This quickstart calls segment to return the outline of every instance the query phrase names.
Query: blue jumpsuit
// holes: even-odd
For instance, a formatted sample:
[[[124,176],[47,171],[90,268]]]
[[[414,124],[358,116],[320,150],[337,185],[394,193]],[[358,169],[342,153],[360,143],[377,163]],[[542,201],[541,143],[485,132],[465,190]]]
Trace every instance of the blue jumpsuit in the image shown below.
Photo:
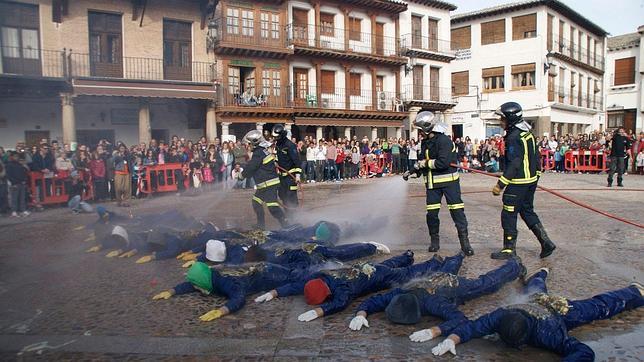
[[[567,312],[560,313],[553,309],[533,301],[527,304],[512,305],[498,309],[473,321],[468,321],[455,328],[451,333],[460,336],[461,343],[495,333],[502,317],[509,311],[520,311],[529,316],[529,337],[526,343],[534,347],[547,349],[564,356],[563,361],[594,361],[594,353],[589,346],[568,335],[569,330],[596,320],[609,318],[623,311],[633,309],[644,305],[644,299],[636,287],[630,287],[604,293],[585,300],[566,300],[569,308]],[[547,293],[545,279],[547,274],[541,271],[530,279],[525,289],[525,295],[540,295],[532,293]]]
[[[279,265],[267,263],[259,263],[251,266],[244,266],[233,268],[211,269],[212,275],[212,293],[227,297],[227,301],[225,307],[232,313],[241,309],[245,304],[245,300],[246,296],[260,292],[267,291],[289,283],[306,278],[309,273],[308,269],[302,268],[291,269],[287,267]],[[184,282],[174,287],[175,296],[199,291],[189,282]]]
[[[427,293],[420,301],[421,315],[430,316],[436,316],[444,320],[439,326],[443,335],[450,334],[454,328],[468,319],[458,308],[458,304],[498,291],[503,285],[519,277],[522,268],[515,259],[510,259],[504,265],[481,276],[476,279],[468,279],[451,274],[441,278],[436,278],[437,282],[432,286],[434,290]],[[412,289],[407,289],[405,284],[402,288],[397,288],[383,294],[374,295],[361,303],[356,311],[364,311],[369,315],[379,312],[384,311],[394,297],[400,294],[409,293]],[[440,271],[428,277],[440,276]]]
[[[457,273],[462,263],[463,258],[461,254],[447,258],[443,261],[433,258],[428,261],[413,265],[413,255],[410,251],[377,264],[359,264],[350,269],[340,269],[315,273],[305,279],[299,280],[291,284],[287,284],[276,289],[279,297],[302,294],[306,283],[311,280],[319,278],[325,282],[331,291],[331,300],[321,305],[320,308],[324,311],[324,315],[329,315],[343,310],[357,297],[389,288],[397,284],[402,284],[414,278],[419,277],[438,271],[450,273]],[[372,272],[368,272],[369,267],[373,268]]]

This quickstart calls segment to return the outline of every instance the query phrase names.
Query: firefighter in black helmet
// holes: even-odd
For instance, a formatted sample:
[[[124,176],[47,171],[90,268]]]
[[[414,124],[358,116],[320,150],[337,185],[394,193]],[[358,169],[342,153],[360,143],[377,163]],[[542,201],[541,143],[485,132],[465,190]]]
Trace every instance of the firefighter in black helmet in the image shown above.
[[[540,258],[548,257],[557,248],[549,238],[534,209],[533,202],[538,180],[541,173],[539,156],[535,139],[530,131],[531,127],[523,118],[521,106],[513,101],[502,104],[494,113],[501,117],[501,126],[506,129],[505,142],[506,168],[503,174],[492,190],[494,195],[499,195],[504,188],[503,199],[503,209],[501,215],[501,220],[504,233],[503,238],[503,248],[499,251],[491,254],[492,259],[507,259],[512,257],[516,254],[517,222],[517,214],[521,217],[537,238],[541,245]]]
[[[278,189],[280,182],[278,175],[275,169],[275,157],[269,149],[270,143],[266,141],[260,130],[251,130],[243,138],[244,143],[250,144],[252,148],[252,156],[241,174],[241,178],[246,178],[253,177],[256,184],[256,191],[252,199],[252,205],[257,217],[257,227],[265,229],[264,205],[268,207],[269,211],[279,222],[282,227],[287,227],[287,221],[283,210],[278,202],[277,197]]]
[[[301,169],[297,147],[287,136],[287,131],[282,124],[276,124],[272,129],[272,135],[276,141],[277,164],[279,167],[278,172],[280,176],[280,185],[278,194],[286,208],[286,212],[293,211],[298,205],[297,191],[300,180]]]
[[[474,254],[468,239],[468,225],[461,196],[459,176],[455,167],[450,165],[457,162],[456,148],[450,137],[444,134],[447,130],[447,125],[436,118],[432,112],[425,111],[418,113],[413,125],[418,128],[424,137],[421,146],[421,154],[418,161],[414,166],[414,171],[417,176],[423,175],[426,186],[426,220],[429,231],[431,243],[428,251],[435,252],[440,249],[439,229],[440,221],[438,217],[442,199],[444,195],[452,218],[456,226],[461,247],[465,255],[470,256]],[[410,174],[409,170],[402,176],[406,181]]]

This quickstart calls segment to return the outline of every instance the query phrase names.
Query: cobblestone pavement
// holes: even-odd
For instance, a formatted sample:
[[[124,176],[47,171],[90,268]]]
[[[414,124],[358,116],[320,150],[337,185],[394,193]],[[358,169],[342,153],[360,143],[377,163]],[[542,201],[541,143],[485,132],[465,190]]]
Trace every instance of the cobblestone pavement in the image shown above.
[[[87,254],[89,230],[82,227],[96,220],[94,215],[71,215],[66,209],[53,209],[22,219],[0,219],[0,360],[132,360],[149,359],[226,360],[243,359],[399,360],[430,359],[435,341],[413,345],[406,337],[416,330],[434,325],[439,320],[427,318],[418,326],[393,326],[380,315],[369,317],[370,328],[359,332],[349,331],[348,325],[357,302],[344,312],[308,323],[297,322],[297,316],[308,309],[301,297],[279,299],[264,305],[256,305],[251,300],[241,312],[210,323],[200,322],[197,318],[222,300],[194,295],[176,297],[166,301],[151,301],[152,294],[173,286],[185,277],[177,260],[158,261],[137,266],[132,259],[106,259],[103,253]],[[558,249],[549,259],[538,260],[538,242],[520,220],[519,252],[530,272],[542,266],[550,267],[549,288],[552,293],[572,298],[584,298],[605,290],[623,287],[634,281],[644,281],[644,234],[641,230],[580,208],[543,191],[536,196],[536,209]],[[301,222],[321,219],[360,222],[385,214],[390,219],[386,227],[355,239],[381,241],[391,246],[394,254],[409,249],[416,251],[416,261],[428,258],[424,206],[424,191],[418,179],[407,184],[395,177],[376,180],[304,185]],[[461,275],[474,277],[500,265],[489,258],[489,253],[500,246],[501,232],[499,219],[501,200],[489,193],[493,180],[485,176],[466,174],[462,176],[462,187],[475,255],[464,262]],[[540,183],[601,209],[644,224],[644,192],[631,189],[644,189],[644,177],[626,176],[626,189],[606,189],[604,175],[575,175],[545,174]],[[132,213],[139,215],[173,207],[225,227],[248,227],[255,221],[250,204],[251,191],[211,192],[181,196],[171,195],[133,202]],[[572,334],[595,349],[598,361],[642,360],[644,353],[644,308],[576,329]],[[556,355],[530,347],[520,351],[504,347],[500,341],[492,338],[473,341],[457,348],[458,360],[510,360],[543,361],[558,360]],[[510,301],[521,285],[516,282],[504,287],[500,292],[466,304],[463,309],[468,316],[476,317]],[[445,206],[441,211],[443,244],[441,255],[452,255],[458,251],[456,232]],[[124,213],[111,204],[107,207]]]

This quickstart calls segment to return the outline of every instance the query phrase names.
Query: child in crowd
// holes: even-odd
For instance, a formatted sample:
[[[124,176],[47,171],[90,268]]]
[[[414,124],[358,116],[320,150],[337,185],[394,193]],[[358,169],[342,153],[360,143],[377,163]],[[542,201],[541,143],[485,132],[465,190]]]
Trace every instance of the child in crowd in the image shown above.
[[[490,160],[491,161],[489,161],[485,163],[486,169],[487,172],[491,172],[495,173],[499,171],[498,161],[497,160],[495,156],[492,156]]]
[[[479,160],[478,161],[478,156],[473,156],[472,161],[471,168],[474,169],[481,169],[481,164]]]
[[[644,149],[639,152],[636,159],[637,161],[637,168],[639,176],[644,174]]]

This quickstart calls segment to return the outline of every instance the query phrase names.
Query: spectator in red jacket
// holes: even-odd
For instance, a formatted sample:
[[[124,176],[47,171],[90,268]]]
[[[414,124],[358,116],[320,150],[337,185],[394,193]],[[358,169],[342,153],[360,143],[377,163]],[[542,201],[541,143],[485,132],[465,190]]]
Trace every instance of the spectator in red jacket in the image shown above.
[[[106,171],[105,162],[103,158],[101,158],[97,151],[91,153],[89,165],[90,172],[94,188],[94,197],[95,201],[99,201],[108,199],[108,191],[106,179]]]

